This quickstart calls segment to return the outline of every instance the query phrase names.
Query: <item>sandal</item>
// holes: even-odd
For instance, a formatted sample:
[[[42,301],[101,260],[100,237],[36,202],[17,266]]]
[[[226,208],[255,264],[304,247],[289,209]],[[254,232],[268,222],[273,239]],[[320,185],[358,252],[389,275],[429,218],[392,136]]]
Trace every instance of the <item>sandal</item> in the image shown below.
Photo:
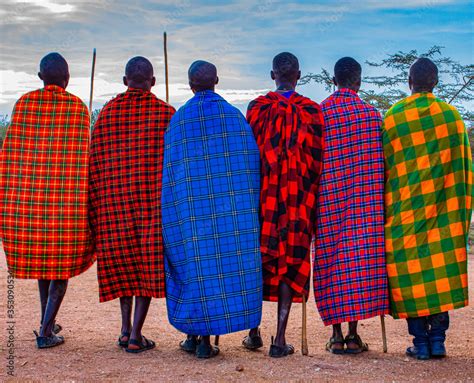
[[[124,332],[119,336],[118,340],[117,345],[122,348],[127,348],[129,343],[129,339],[131,334],[128,332]],[[121,340],[125,337],[128,338],[127,341],[125,341]]]
[[[195,353],[198,346],[200,342],[200,338],[196,336],[192,336],[188,335],[187,339],[183,341],[179,344],[181,350],[182,350],[189,353]]]
[[[360,337],[359,335],[347,335],[344,341],[346,345],[351,344],[349,343],[355,344],[359,347],[358,348],[352,349],[347,347],[345,352],[348,354],[358,354],[369,350],[368,344],[364,343]]]
[[[342,338],[331,337],[329,341],[326,345],[326,351],[327,351],[333,354],[340,355],[345,353],[344,347],[345,343],[344,339],[341,337]],[[335,345],[342,345],[342,349],[339,349],[332,347]]]
[[[64,337],[56,335],[54,333],[50,336],[39,336],[39,334],[35,331],[33,331],[36,337],[37,348],[39,349],[50,348],[58,346],[64,343]]]
[[[201,342],[197,347],[196,350],[196,357],[199,358],[208,359],[218,355],[220,350],[219,351],[219,347],[211,345],[207,345],[207,344]]]
[[[272,343],[270,347],[269,354],[270,357],[277,358],[285,357],[289,355],[294,354],[295,350],[294,348],[291,344],[287,344],[283,346],[279,346],[274,344],[274,340],[272,336]]]
[[[249,350],[256,350],[262,347],[263,347],[263,341],[260,334],[260,329],[257,334],[258,335],[251,336],[249,335],[244,338],[242,342],[243,346]]]
[[[149,340],[143,336],[141,342],[137,340],[133,339],[129,339],[128,345],[132,345],[139,346],[139,348],[137,349],[130,349],[129,346],[125,349],[126,352],[131,353],[140,353],[155,348],[156,344],[151,340]]]

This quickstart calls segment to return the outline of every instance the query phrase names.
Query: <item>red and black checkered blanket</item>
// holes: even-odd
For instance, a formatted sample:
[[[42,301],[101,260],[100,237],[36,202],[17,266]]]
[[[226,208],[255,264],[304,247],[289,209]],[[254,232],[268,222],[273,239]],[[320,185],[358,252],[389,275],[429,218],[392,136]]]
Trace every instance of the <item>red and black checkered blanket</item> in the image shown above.
[[[316,196],[321,169],[321,163],[323,144],[323,128],[324,122],[320,107],[316,103],[294,92],[289,98],[275,92],[271,92],[250,103],[247,114],[247,118],[253,130],[259,146],[262,160],[261,209],[261,246],[264,280],[264,300],[278,301],[278,287],[281,280],[289,285],[295,294],[295,301],[301,301],[301,294],[308,295],[311,264],[310,257],[310,249],[315,220]]]
[[[112,100],[103,108],[94,127],[92,135],[90,166],[90,214],[92,231],[96,244],[100,301],[107,301],[123,296],[144,296],[157,298],[164,297],[163,247],[161,225],[161,209],[155,209],[160,205],[161,197],[162,169],[164,145],[164,134],[175,109],[159,99],[150,92],[136,89],[130,89]]]

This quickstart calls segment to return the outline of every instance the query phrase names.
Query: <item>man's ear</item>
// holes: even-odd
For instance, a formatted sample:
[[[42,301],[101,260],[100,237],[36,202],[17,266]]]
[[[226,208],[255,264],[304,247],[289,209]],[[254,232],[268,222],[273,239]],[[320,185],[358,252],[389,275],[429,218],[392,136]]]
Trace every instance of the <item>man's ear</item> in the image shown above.
[[[65,80],[64,89],[66,89],[69,83],[70,78],[70,74],[68,73]]]
[[[411,76],[409,76],[408,81],[409,89],[411,90],[413,86],[413,82]]]
[[[300,80],[301,76],[301,72],[299,69],[298,73],[297,80]]]
[[[335,76],[333,76],[332,79],[332,81],[335,87],[336,86],[337,87],[338,86]]]
[[[192,83],[191,82],[190,80],[189,82],[189,86],[191,90],[193,93],[193,94],[196,93]]]
[[[156,82],[156,78],[153,76],[151,80],[151,87],[155,86]]]
[[[219,78],[220,77],[216,76],[216,80],[215,84],[216,86],[219,82]]]
[[[43,77],[41,73],[42,72],[38,72],[38,77],[43,81],[44,81],[43,78]]]
[[[275,74],[273,70],[271,70],[270,75],[271,75],[271,79],[274,80],[275,80]]]
[[[361,87],[361,78],[359,78],[356,83],[355,86],[356,90],[355,88],[356,92],[360,92],[359,91]]]
[[[126,76],[123,76],[123,84],[128,87],[128,82]]]

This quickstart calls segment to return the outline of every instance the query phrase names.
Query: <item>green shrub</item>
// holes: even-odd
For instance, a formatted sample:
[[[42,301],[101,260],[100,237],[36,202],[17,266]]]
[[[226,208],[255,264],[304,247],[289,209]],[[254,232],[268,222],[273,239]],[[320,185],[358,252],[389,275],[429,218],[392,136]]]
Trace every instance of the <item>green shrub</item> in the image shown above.
[[[6,132],[8,128],[10,121],[9,123],[8,116],[6,115],[0,115],[0,148],[2,147],[4,138],[5,138]]]

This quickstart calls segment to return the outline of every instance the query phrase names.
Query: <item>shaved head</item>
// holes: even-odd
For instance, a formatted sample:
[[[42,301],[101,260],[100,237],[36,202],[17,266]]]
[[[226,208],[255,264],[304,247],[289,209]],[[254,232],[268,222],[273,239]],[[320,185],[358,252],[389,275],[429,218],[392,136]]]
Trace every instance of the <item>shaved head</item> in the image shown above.
[[[413,91],[418,92],[432,92],[434,88],[438,82],[438,68],[430,59],[426,58],[419,58],[414,62],[410,68],[409,78],[409,82],[411,87]]]
[[[144,57],[136,56],[129,60],[126,66],[125,71],[124,84],[128,86],[128,87],[146,90],[150,90],[152,86],[154,86],[156,81],[154,75],[153,67],[150,61]]]
[[[144,82],[151,79],[154,73],[153,71],[153,67],[150,61],[144,57],[138,56],[129,60],[126,66],[125,73],[127,79],[132,80],[136,82]]]
[[[274,75],[282,80],[293,80],[298,77],[299,69],[299,63],[297,57],[292,54],[288,52],[282,52],[274,57],[273,62],[273,66],[272,64]]]
[[[298,59],[292,53],[286,52],[282,52],[274,57],[272,65],[271,78],[276,81],[277,88],[282,89],[289,90],[295,88],[297,83],[301,76]]]
[[[338,87],[343,88],[349,88],[358,91],[361,83],[361,79],[362,69],[360,64],[354,59],[350,57],[344,57],[336,62],[334,69],[334,77],[335,83]]]
[[[38,74],[43,81],[45,85],[57,85],[66,88],[69,80],[69,72],[68,65],[66,61],[63,56],[56,52],[52,52],[43,57],[40,63],[40,70]]]
[[[189,84],[192,90],[195,92],[207,90],[214,90],[215,86],[218,82],[217,69],[214,64],[201,60],[199,60],[192,63],[188,71]]]

